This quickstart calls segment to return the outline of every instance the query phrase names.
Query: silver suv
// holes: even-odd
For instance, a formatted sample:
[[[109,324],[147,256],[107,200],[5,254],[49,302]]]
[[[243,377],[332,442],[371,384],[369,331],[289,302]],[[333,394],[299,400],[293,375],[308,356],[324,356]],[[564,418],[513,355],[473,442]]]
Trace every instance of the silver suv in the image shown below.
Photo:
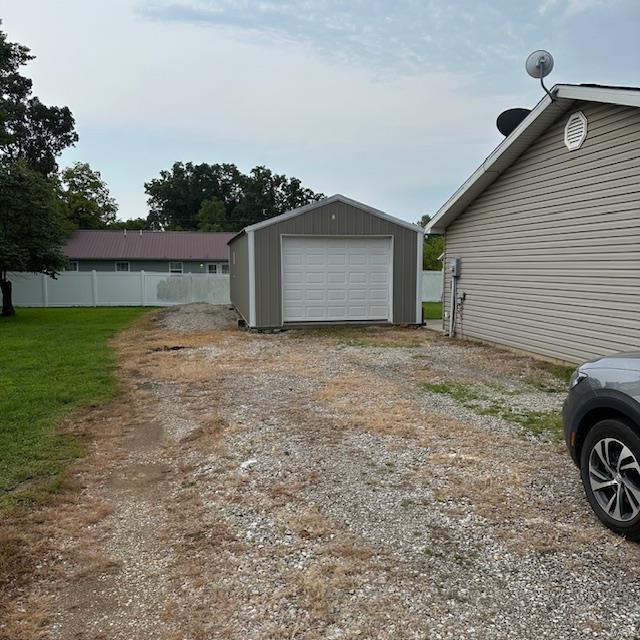
[[[609,356],[585,363],[576,370],[571,379],[569,392],[563,407],[564,437],[571,456],[579,468],[587,498],[596,514],[605,525],[616,532],[634,540],[640,539],[640,352]]]

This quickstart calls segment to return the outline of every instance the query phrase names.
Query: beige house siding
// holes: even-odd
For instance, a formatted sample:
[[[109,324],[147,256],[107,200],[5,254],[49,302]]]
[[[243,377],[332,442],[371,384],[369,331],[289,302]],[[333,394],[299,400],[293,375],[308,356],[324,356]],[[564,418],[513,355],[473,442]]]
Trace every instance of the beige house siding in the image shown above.
[[[592,103],[576,103],[448,227],[446,234],[446,265],[454,258],[462,259],[457,291],[467,294],[456,327],[458,335],[476,338],[571,362],[624,350],[640,350],[640,109]],[[579,109],[588,119],[588,135],[580,150],[570,151],[564,146],[564,126],[569,116]],[[445,311],[450,311],[450,274],[445,277]]]
[[[249,273],[248,250],[248,238],[245,233],[233,239],[230,244],[230,297],[232,304],[248,323],[249,320]]]

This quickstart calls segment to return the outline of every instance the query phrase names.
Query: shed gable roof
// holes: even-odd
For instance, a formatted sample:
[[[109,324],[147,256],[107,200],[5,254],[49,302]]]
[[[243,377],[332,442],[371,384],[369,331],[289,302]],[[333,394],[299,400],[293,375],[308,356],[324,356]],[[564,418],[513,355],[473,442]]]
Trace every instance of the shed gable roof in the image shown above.
[[[245,232],[255,231],[292,218],[301,215],[312,212],[314,210],[335,202],[340,202],[360,209],[372,215],[419,233],[423,233],[422,227],[405,221],[362,203],[339,194],[336,194],[326,198],[292,210],[275,217],[246,227],[238,234],[231,238],[229,242]]]
[[[640,107],[640,88],[632,87],[618,87],[599,85],[580,85],[558,84],[551,89],[554,100],[546,95],[512,133],[503,140],[470,177],[449,199],[436,213],[425,228],[425,233],[436,234],[443,234],[448,226],[509,167],[514,164],[523,152],[538,139],[557,118],[570,109],[576,100],[607,103],[627,106]]]

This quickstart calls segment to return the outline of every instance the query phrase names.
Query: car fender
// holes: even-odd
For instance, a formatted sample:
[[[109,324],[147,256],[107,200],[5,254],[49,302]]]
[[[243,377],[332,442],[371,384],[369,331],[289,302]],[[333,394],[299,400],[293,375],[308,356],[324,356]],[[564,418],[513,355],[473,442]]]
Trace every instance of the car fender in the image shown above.
[[[575,414],[573,421],[576,433],[576,441],[574,453],[574,460],[578,463],[580,446],[593,422],[585,420],[590,413],[607,411],[624,416],[640,430],[640,403],[624,393],[616,390],[608,389],[594,389],[593,394],[583,403]]]

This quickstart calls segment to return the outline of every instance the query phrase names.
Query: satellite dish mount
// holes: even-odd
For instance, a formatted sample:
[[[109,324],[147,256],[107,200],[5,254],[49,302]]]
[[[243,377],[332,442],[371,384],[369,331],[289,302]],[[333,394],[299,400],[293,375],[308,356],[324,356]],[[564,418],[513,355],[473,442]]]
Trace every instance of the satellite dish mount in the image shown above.
[[[552,101],[556,100],[546,87],[543,80],[553,70],[554,62],[552,55],[548,52],[544,50],[537,50],[530,54],[526,61],[525,67],[528,74],[534,78],[538,78],[543,89]]]

